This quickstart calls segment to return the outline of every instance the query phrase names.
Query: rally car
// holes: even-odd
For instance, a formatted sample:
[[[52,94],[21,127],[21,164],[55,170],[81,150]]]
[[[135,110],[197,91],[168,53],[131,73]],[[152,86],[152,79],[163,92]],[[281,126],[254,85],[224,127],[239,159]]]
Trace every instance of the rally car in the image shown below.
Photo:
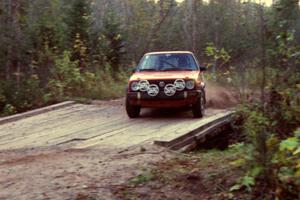
[[[129,79],[128,86],[126,90],[126,109],[127,113],[130,118],[135,118],[139,117],[141,108],[145,107],[156,108],[184,107],[189,106],[192,110],[194,117],[199,118],[203,117],[205,110],[206,97],[205,92],[205,86],[203,73],[207,68],[200,66],[192,52],[184,51],[172,51],[170,52],[153,52],[145,54]]]

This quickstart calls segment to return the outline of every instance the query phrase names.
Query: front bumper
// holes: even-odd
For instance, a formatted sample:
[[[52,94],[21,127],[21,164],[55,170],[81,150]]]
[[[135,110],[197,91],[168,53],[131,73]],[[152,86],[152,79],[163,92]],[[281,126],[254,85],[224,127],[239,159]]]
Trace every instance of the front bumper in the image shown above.
[[[160,108],[177,107],[181,107],[191,105],[195,103],[199,97],[201,93],[201,90],[195,90],[191,91],[186,91],[178,92],[173,96],[169,96],[165,95],[163,91],[160,91],[158,95],[154,97],[150,96],[145,92],[127,92],[127,97],[130,103],[130,104],[142,107],[155,107]]]

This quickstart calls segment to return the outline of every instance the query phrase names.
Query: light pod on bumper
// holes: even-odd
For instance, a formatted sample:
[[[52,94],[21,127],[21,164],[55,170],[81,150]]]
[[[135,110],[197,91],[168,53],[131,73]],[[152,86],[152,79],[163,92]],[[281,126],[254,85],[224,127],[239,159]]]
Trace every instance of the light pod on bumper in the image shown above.
[[[141,80],[139,83],[139,87],[140,91],[144,92],[148,91],[150,85],[148,81],[146,80]]]
[[[157,85],[153,84],[151,84],[148,88],[147,92],[149,96],[152,96],[153,97],[158,95],[159,91],[159,87]]]
[[[186,88],[190,90],[194,89],[195,87],[195,81],[193,80],[190,80],[186,81]]]
[[[174,96],[176,92],[176,86],[172,84],[167,84],[164,89],[164,93],[168,96]]]
[[[175,86],[177,91],[183,91],[185,88],[186,83],[185,82],[183,79],[179,79],[175,80],[174,84]]]

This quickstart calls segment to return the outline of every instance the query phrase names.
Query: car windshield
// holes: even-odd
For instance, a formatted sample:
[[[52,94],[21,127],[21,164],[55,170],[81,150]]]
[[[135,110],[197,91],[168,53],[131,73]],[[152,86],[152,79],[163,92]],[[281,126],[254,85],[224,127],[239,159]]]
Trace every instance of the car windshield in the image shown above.
[[[198,67],[194,58],[191,54],[185,54],[181,53],[175,54],[169,54],[165,53],[167,54],[149,54],[144,56],[141,61],[139,65],[137,70],[140,71],[191,71],[198,70]]]

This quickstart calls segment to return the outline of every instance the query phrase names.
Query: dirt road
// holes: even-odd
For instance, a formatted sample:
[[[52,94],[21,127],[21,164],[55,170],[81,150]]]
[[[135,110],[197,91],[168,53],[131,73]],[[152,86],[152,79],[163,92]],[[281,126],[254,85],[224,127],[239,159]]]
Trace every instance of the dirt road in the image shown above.
[[[173,155],[167,150],[153,145],[154,140],[177,136],[194,128],[205,119],[193,119],[190,111],[182,110],[168,110],[160,111],[143,109],[141,118],[132,120],[127,117],[124,111],[123,100],[115,101],[102,101],[89,105],[77,104],[64,108],[27,118],[11,123],[0,125],[0,199],[108,199],[114,199],[114,189],[121,187],[122,183],[139,174],[144,169],[157,162]],[[211,116],[221,112],[221,110],[208,109],[206,116]]]

